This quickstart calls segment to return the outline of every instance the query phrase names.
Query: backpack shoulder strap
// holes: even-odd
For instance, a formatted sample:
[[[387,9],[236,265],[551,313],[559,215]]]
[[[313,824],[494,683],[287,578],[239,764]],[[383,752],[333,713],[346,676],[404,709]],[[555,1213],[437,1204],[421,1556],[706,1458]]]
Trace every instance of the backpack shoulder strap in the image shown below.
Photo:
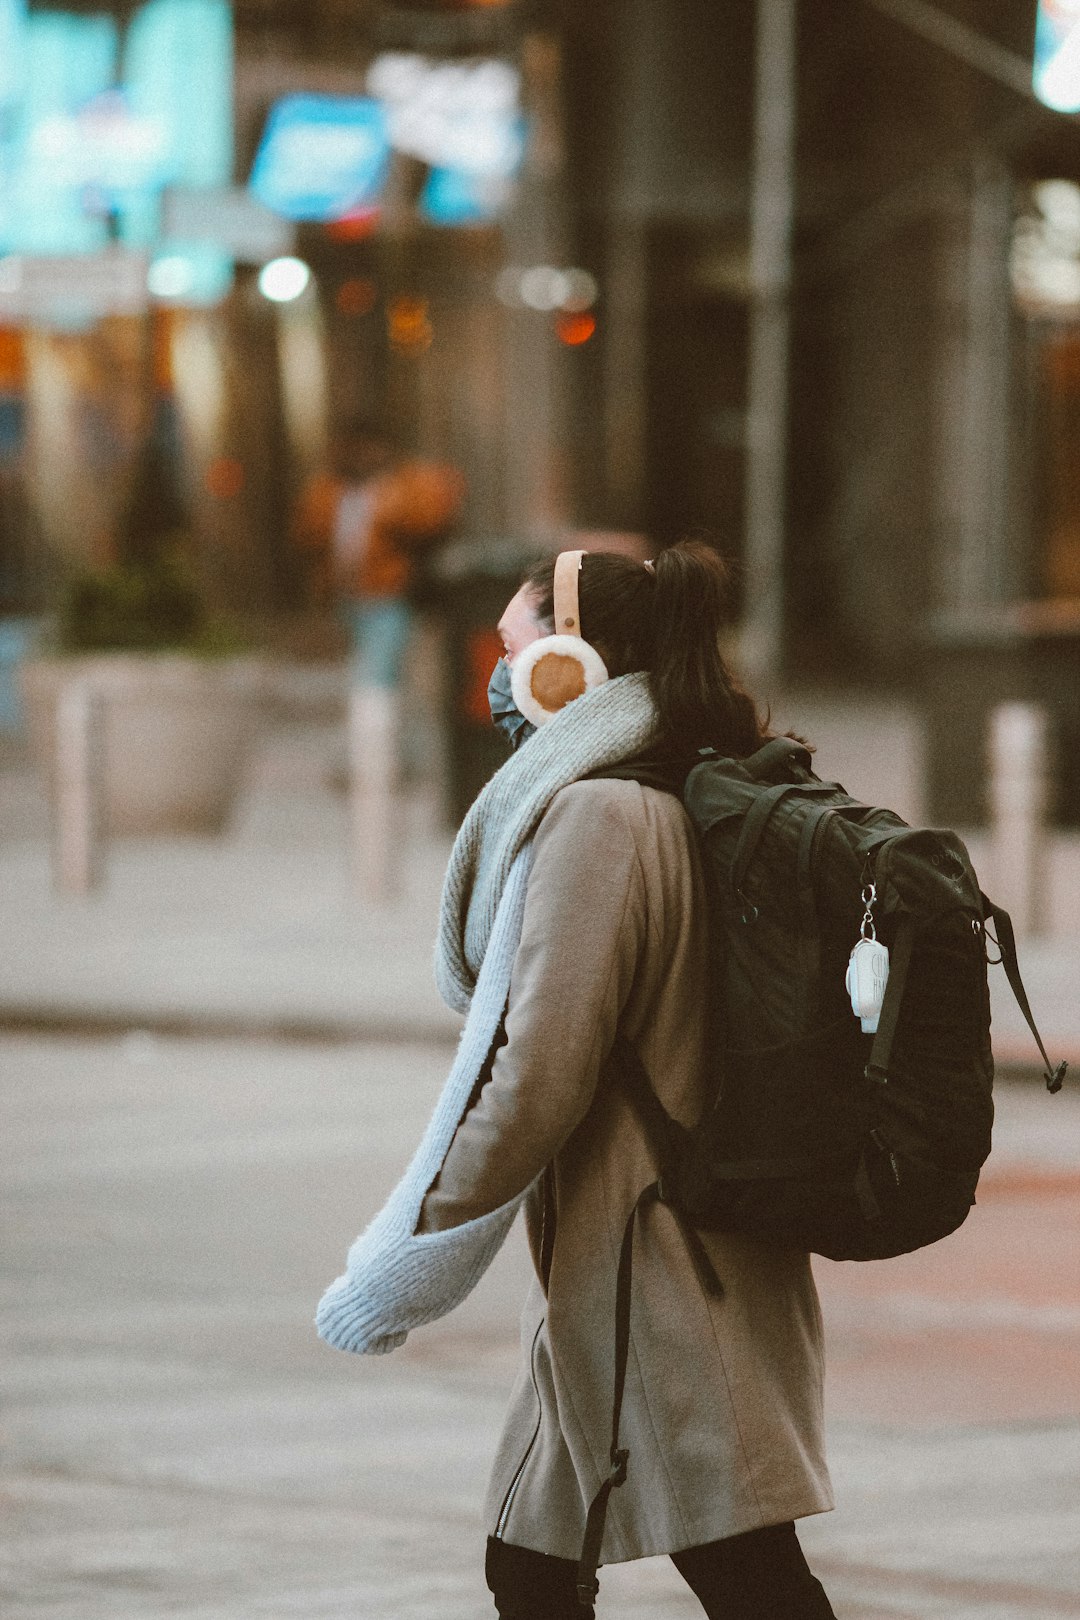
[[[611,1492],[626,1482],[629,1460],[629,1449],[620,1447],[620,1425],[630,1340],[630,1312],[634,1237],[639,1212],[659,1196],[658,1183],[653,1182],[642,1191],[632,1208],[625,1227],[620,1253],[616,1290],[615,1358],[611,1443],[609,1456],[610,1469],[589,1505],[583,1542],[577,1573],[577,1593],[582,1606],[591,1608],[599,1589],[596,1576]]]
[[[1013,926],[1009,914],[992,902],[985,894],[981,894],[985,917],[992,917],[996,933],[996,939],[1010,987],[1036,1042],[1045,1066],[1044,1078],[1049,1092],[1054,1093],[1060,1091],[1069,1065],[1065,1060],[1053,1067],[1035,1022],[1018,964]]]
[[[799,839],[796,862],[796,888],[803,932],[809,938],[813,938],[817,929],[814,886],[814,863],[813,859],[819,838],[827,823],[837,817],[839,813],[837,806],[815,805],[805,816]]]
[[[628,780],[666,792],[676,797],[681,797],[690,762],[677,761],[658,752],[651,752],[587,773],[586,780]]]
[[[634,1045],[620,1032],[616,1037],[609,1060],[617,1081],[628,1095],[662,1170],[679,1146],[682,1129],[667,1112],[656,1093],[643,1063]]]
[[[648,1206],[663,1199],[662,1182],[659,1178],[645,1187],[636,1199],[625,1225],[618,1266],[615,1309],[615,1361],[609,1470],[588,1507],[582,1550],[577,1569],[577,1593],[582,1606],[591,1607],[598,1591],[597,1571],[611,1492],[626,1482],[630,1451],[620,1445],[621,1415],[629,1353],[634,1239],[639,1216]],[[634,1046],[624,1037],[618,1036],[611,1057],[663,1167],[669,1143],[682,1129],[667,1113],[654,1090],[646,1070]],[[696,1231],[677,1209],[673,1209],[703,1289],[719,1297],[724,1288]]]

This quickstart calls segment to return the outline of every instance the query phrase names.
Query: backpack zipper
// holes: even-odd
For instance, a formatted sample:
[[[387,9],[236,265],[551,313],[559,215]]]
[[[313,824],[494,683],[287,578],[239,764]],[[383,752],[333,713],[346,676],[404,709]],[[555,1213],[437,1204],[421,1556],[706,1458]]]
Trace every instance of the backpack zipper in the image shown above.
[[[894,1181],[898,1188],[902,1185],[900,1162],[896,1154],[888,1145],[877,1128],[872,1128],[870,1132],[871,1139],[880,1152],[888,1158]]]
[[[542,1319],[536,1330],[530,1352],[530,1375],[537,1401],[537,1416],[533,1433],[517,1467],[501,1506],[493,1538],[502,1541],[505,1532],[509,1515],[526,1467],[535,1446],[540,1430],[542,1418],[542,1403],[535,1368],[535,1353],[540,1333],[544,1325]]]

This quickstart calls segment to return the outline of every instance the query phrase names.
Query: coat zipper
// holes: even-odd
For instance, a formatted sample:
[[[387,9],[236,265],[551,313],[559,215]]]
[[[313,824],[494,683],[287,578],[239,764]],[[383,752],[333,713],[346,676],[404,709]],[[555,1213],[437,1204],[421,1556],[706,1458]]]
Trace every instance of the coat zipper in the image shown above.
[[[545,1323],[542,1319],[536,1330],[530,1352],[530,1372],[537,1403],[537,1417],[533,1433],[511,1481],[502,1505],[493,1538],[502,1541],[509,1515],[521,1480],[539,1435],[542,1417],[542,1405],[535,1367],[535,1353],[540,1333]]]

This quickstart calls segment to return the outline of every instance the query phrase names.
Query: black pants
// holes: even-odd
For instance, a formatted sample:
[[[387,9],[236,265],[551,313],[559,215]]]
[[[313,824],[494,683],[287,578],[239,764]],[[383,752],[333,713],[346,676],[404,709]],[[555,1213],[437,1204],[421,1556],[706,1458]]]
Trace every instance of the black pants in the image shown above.
[[[674,1554],[673,1563],[701,1603],[709,1620],[836,1620],[825,1592],[807,1566],[792,1522],[746,1533]],[[509,1545],[491,1538],[487,1546],[486,1575],[501,1620],[593,1620],[594,1610],[579,1603],[576,1590],[576,1563]]]

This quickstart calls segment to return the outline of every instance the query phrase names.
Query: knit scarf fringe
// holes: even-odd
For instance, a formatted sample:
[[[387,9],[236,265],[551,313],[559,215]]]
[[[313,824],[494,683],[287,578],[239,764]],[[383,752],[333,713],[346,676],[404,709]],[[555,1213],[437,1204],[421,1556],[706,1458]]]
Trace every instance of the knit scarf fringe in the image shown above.
[[[583,777],[631,758],[648,746],[656,733],[657,717],[646,673],[634,673],[612,679],[572,702],[513,754],[479,794],[464,819],[452,851],[443,888],[435,966],[436,983],[445,1002],[453,1010],[467,1013],[490,939],[498,905],[512,865],[529,840],[557,792]]]

